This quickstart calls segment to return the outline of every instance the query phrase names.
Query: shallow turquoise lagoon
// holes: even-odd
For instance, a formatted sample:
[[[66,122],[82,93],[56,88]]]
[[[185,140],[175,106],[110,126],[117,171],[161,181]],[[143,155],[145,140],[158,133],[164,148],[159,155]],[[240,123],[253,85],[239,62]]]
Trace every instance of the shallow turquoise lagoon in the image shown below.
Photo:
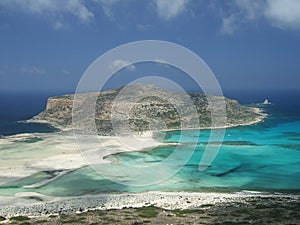
[[[270,115],[264,122],[250,126],[227,129],[225,135],[223,143],[216,158],[206,171],[199,171],[199,163],[207,144],[210,132],[209,130],[201,131],[199,139],[191,158],[183,165],[174,161],[174,169],[178,169],[178,172],[168,179],[152,185],[144,186],[130,186],[116,183],[101,176],[88,166],[67,174],[41,187],[28,190],[23,186],[45,179],[49,179],[53,175],[41,173],[0,187],[0,195],[10,195],[22,191],[32,191],[55,196],[71,196],[87,194],[94,194],[112,192],[138,192],[155,190],[164,191],[229,192],[237,192],[245,190],[252,191],[271,192],[300,193],[300,117],[295,113],[291,116],[288,111],[278,112],[276,108],[270,106],[266,110]],[[130,181],[131,177],[121,170],[129,166],[137,168],[161,162],[171,155],[176,146],[163,146],[146,151],[115,154],[109,157],[114,163],[108,167],[111,171],[115,171],[115,177]],[[171,131],[164,135],[164,142],[169,143],[179,142],[180,136],[184,135],[182,146],[177,157],[179,161],[192,150],[190,141],[198,135],[198,131]],[[147,176],[140,175],[140,179],[147,180]],[[150,172],[157,173],[154,166]]]

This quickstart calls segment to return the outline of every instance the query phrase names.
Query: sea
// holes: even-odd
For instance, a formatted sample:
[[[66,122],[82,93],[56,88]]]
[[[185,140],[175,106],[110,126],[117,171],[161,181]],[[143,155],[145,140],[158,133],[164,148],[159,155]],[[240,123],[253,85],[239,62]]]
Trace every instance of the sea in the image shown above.
[[[215,159],[205,171],[199,171],[199,163],[208,143],[211,130],[201,130],[200,135],[192,155],[186,163],[172,176],[160,182],[149,185],[125,185],[102,176],[90,167],[86,166],[54,179],[55,174],[50,171],[45,171],[17,180],[6,183],[0,185],[0,196],[14,196],[16,193],[30,191],[52,196],[77,196],[90,194],[130,192],[163,191],[210,192],[243,193],[253,192],[264,193],[289,193],[294,194],[300,192],[300,91],[276,91],[252,91],[226,92],[228,97],[238,99],[241,104],[259,106],[268,116],[261,122],[256,124],[231,128],[226,129],[222,145]],[[45,107],[47,98],[52,94],[2,94],[0,98],[0,158],[1,162],[5,162],[5,157],[10,158],[9,152],[21,151],[25,155],[39,139],[21,142],[17,139],[8,145],[2,144],[16,135],[25,134],[54,134],[59,131],[50,125],[37,123],[28,123],[22,122],[41,112]],[[119,153],[108,157],[112,162],[111,170],[122,171],[122,165],[129,165],[137,168],[144,165],[164,161],[174,150],[176,145],[166,145],[143,151]],[[180,137],[184,136],[184,143],[179,143],[189,149],[190,141],[194,141],[198,131],[190,130],[188,131],[170,131],[165,134],[162,141],[166,143],[176,143],[181,141]],[[43,185],[29,190],[25,187],[46,180],[51,180]],[[272,103],[268,105],[257,104],[267,98]],[[22,155],[15,159],[15,165],[22,159]],[[126,174],[125,179],[130,180],[130,175]],[[183,147],[182,156],[186,153]],[[154,168],[153,173],[159,173]],[[147,176],[140,177],[146,180]],[[43,151],[42,145],[39,151]],[[123,174],[116,174],[117,177]]]

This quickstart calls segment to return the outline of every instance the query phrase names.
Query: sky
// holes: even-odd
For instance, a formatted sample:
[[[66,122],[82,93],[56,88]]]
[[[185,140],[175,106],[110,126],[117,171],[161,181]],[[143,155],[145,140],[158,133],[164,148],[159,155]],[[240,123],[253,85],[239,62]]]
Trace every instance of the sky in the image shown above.
[[[298,90],[300,83],[300,0],[294,0],[175,0],[0,0],[0,92],[30,92],[41,91],[46,92],[69,93],[74,92],[81,77],[90,64],[100,56],[111,49],[129,42],[144,40],[160,40],[172,42],[183,46],[191,50],[204,60],[214,73],[221,86],[224,90],[236,89],[259,90]],[[126,81],[125,77],[135,72],[137,66],[131,64],[120,78],[114,80],[113,85],[118,86]],[[185,85],[187,89],[194,89],[193,85],[184,77],[178,77],[177,83]],[[121,66],[128,63],[120,59],[115,62],[115,66]],[[173,69],[169,73],[175,73]]]

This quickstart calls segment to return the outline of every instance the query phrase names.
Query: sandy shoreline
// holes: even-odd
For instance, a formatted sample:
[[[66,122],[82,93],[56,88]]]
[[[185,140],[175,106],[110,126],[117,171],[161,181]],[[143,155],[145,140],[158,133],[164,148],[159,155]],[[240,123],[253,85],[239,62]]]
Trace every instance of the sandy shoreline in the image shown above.
[[[0,185],[9,182],[28,176],[41,171],[55,171],[59,170],[66,171],[74,170],[89,165],[82,156],[80,151],[76,145],[75,139],[72,133],[64,131],[59,133],[39,134],[41,133],[25,134],[21,134],[10,136],[0,140],[0,146],[2,151],[0,153]],[[86,138],[86,142],[84,148],[88,149],[96,149],[100,152],[102,157],[99,163],[112,163],[105,159],[106,156],[122,152],[137,151],[145,150],[149,148],[157,147],[165,144],[158,142],[148,135],[144,136],[145,137],[127,138],[125,142],[122,137],[101,136],[97,142],[89,141],[88,137]],[[35,138],[43,139],[35,143],[23,144],[21,151],[17,149],[21,144],[20,142]],[[10,150],[15,147],[15,151]],[[10,153],[10,157],[5,156]],[[81,151],[86,151],[83,148]]]
[[[77,197],[52,197],[46,196],[36,193],[29,192],[23,193],[19,193],[18,197],[22,199],[22,202],[15,200],[11,197],[4,198],[0,210],[0,215],[7,218],[20,215],[32,217],[36,217],[60,214],[69,214],[80,213],[92,210],[120,209],[129,207],[136,208],[152,205],[161,208],[170,210],[179,209],[195,209],[205,205],[223,204],[237,202],[243,202],[250,199],[262,199],[266,198],[285,199],[296,201],[300,201],[300,195],[277,194],[279,195],[256,193],[258,194],[244,193],[208,193],[186,192],[163,192],[151,191],[153,192],[135,193],[106,194],[88,195]],[[11,203],[5,205],[4,202]],[[46,201],[48,202],[41,202],[41,200]]]

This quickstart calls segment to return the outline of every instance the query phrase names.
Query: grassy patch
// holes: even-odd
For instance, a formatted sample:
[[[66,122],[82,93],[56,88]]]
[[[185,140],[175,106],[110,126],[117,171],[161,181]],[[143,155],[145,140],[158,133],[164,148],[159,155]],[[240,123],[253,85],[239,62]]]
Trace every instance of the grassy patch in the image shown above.
[[[59,218],[63,220],[68,218],[69,216],[70,215],[62,214],[58,216],[61,217]]]
[[[157,217],[158,213],[159,214],[158,210],[160,209],[158,208],[153,206],[149,206],[147,207],[138,208],[137,207],[136,212],[138,212],[139,216],[143,218],[153,218]]]
[[[250,214],[251,213],[251,209],[245,208],[240,208],[242,209],[237,209],[235,212],[239,214]]]
[[[105,216],[107,213],[107,211],[101,210],[96,213],[100,216]]]
[[[10,220],[13,221],[26,221],[30,220],[30,218],[26,216],[18,216],[14,217],[11,217]]]

